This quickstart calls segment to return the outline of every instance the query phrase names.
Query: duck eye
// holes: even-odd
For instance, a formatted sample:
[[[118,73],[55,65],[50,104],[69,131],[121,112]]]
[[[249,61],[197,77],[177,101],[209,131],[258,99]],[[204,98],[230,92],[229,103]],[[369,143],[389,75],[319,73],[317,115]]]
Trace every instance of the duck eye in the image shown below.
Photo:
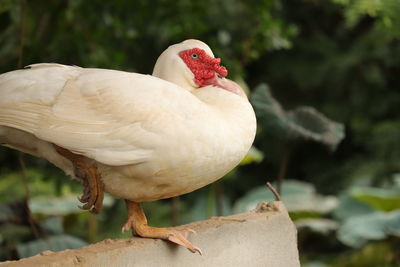
[[[197,59],[198,58],[198,54],[196,53],[192,53],[191,56],[193,59]]]
[[[224,78],[219,74],[217,72],[217,77],[220,79]]]

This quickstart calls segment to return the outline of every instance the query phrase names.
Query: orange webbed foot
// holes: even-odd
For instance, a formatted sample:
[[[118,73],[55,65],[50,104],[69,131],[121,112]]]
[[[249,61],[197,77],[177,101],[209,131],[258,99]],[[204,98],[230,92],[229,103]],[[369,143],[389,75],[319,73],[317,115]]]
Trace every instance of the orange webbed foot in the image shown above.
[[[201,249],[195,246],[186,239],[191,233],[195,233],[195,231],[191,229],[177,228],[160,228],[152,227],[147,225],[147,220],[141,207],[139,203],[132,202],[126,200],[128,212],[128,219],[122,228],[122,232],[132,230],[138,235],[142,237],[160,239],[167,240],[171,242],[175,243],[186,248],[190,251],[194,253],[198,252],[201,256],[202,254]]]

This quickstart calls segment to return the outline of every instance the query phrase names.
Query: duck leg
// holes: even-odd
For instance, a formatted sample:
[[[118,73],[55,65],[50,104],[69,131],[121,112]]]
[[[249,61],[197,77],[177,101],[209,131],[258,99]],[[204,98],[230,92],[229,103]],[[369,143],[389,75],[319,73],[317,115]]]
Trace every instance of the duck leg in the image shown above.
[[[200,249],[192,244],[186,239],[189,233],[194,233],[194,230],[190,229],[159,228],[148,226],[147,220],[143,210],[141,207],[140,203],[133,202],[126,199],[126,204],[128,212],[128,219],[122,228],[122,232],[132,229],[136,234],[142,237],[160,239],[168,240],[172,242],[182,246],[194,253],[197,252],[201,255],[202,253]]]
[[[75,176],[83,180],[83,194],[78,200],[85,205],[78,207],[82,209],[88,210],[93,213],[99,213],[102,208],[104,196],[104,185],[102,181],[99,173],[96,166],[88,159],[84,156],[75,154],[68,150],[58,146],[54,145],[55,150],[61,155],[71,161],[74,167]]]

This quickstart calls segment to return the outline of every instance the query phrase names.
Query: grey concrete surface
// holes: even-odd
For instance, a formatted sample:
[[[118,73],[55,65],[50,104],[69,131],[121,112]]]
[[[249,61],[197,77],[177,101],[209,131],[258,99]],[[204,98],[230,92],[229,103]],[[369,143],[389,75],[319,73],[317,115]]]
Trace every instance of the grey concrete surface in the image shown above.
[[[214,217],[208,220],[197,222],[185,226],[193,229],[198,233],[189,237],[191,242],[202,249],[204,255],[194,254],[184,248],[165,241],[141,238],[118,239],[114,241],[110,239],[78,249],[56,252],[46,251],[36,256],[25,259],[0,263],[0,267],[49,266],[94,266],[98,267],[105,266],[175,266],[249,266],[293,267],[300,266],[297,245],[297,232],[293,223],[290,219],[284,206],[279,200],[274,202],[261,202],[254,211],[226,217]]]

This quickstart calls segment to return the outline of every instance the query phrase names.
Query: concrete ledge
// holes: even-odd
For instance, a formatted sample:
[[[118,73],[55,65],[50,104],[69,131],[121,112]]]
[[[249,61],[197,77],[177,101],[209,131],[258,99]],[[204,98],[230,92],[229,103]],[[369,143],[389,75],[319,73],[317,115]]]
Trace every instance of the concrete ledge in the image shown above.
[[[25,267],[40,266],[147,266],[252,266],[291,267],[300,266],[297,245],[297,232],[294,225],[290,219],[284,206],[280,201],[259,203],[256,210],[252,212],[225,217],[214,217],[208,220],[198,222],[186,225],[196,231],[197,235],[191,235],[188,239],[203,250],[203,256],[194,254],[185,249],[161,240],[138,238],[120,239],[114,240],[110,239],[78,249],[56,252],[46,251],[36,256],[16,261],[11,261],[0,263],[0,267],[11,266]]]

